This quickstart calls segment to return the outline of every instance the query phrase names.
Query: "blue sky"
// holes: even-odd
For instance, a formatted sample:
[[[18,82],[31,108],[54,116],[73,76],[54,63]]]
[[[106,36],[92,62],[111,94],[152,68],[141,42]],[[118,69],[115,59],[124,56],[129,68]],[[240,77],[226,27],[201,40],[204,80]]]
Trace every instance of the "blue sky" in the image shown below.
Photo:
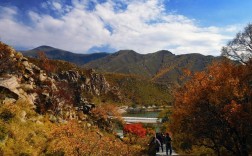
[[[250,11],[252,4],[252,0],[35,0],[0,0],[0,40],[12,46],[17,49],[31,49],[43,45],[47,45],[66,50],[78,53],[105,52],[113,52],[123,49],[131,49],[143,54],[154,52],[163,49],[169,50],[175,54],[194,53],[200,53],[206,55],[220,55],[220,50],[228,41],[234,37],[237,32],[242,31],[245,26],[252,21],[252,17]]]

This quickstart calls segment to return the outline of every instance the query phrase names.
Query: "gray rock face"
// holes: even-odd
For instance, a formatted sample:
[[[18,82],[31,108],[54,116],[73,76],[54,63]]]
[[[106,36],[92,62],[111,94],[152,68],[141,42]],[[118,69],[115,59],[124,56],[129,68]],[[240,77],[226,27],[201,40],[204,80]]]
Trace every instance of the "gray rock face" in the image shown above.
[[[103,94],[107,94],[111,89],[109,84],[103,75],[95,73],[95,71],[91,70],[86,73],[82,73],[76,70],[63,71],[59,73],[52,73],[48,74],[32,63],[20,53],[14,52],[16,51],[7,46],[5,51],[0,51],[0,67],[2,64],[2,58],[10,64],[16,65],[15,68],[4,70],[0,70],[0,91],[5,93],[7,95],[0,96],[0,102],[12,102],[18,99],[23,99],[29,103],[32,107],[38,109],[41,113],[50,112],[51,116],[50,117],[53,122],[63,122],[69,119],[76,119],[85,120],[86,116],[89,112],[95,105],[89,102],[83,98],[83,93],[86,95],[99,96]],[[26,121],[24,115],[22,115],[22,121]],[[66,84],[66,89],[65,86],[59,85],[62,83]],[[0,46],[4,46],[3,45],[0,41]]]
[[[18,82],[16,77],[12,76],[12,77],[4,79],[0,79],[0,91],[2,95],[0,99],[4,100],[3,101],[3,103],[9,103],[13,102],[14,103],[18,98],[19,100],[20,95],[21,95],[18,89],[19,86],[20,88],[20,84]]]
[[[19,81],[18,83],[18,78],[14,76],[11,76],[13,77],[2,79],[0,81],[0,85],[2,88],[6,88],[7,89],[11,92],[17,95],[19,95],[19,93],[18,89],[20,86]]]
[[[71,83],[74,85],[79,85],[75,87],[80,87],[82,93],[83,92],[87,92],[91,94],[98,95],[98,96],[104,93],[105,94],[110,90],[109,85],[104,76],[103,75],[91,72],[88,76],[85,76],[77,71],[69,70],[71,71],[63,71],[58,75],[54,77],[59,81],[64,81],[70,83]]]

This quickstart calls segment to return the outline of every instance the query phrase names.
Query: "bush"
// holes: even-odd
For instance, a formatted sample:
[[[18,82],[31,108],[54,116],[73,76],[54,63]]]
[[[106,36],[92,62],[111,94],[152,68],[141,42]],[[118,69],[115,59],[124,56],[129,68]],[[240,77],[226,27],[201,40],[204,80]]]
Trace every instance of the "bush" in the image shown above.
[[[3,109],[1,113],[0,114],[0,119],[1,119],[7,122],[8,121],[14,117],[15,116],[11,111],[7,109]]]
[[[2,125],[0,125],[0,141],[3,141],[6,137],[8,134],[8,130]]]

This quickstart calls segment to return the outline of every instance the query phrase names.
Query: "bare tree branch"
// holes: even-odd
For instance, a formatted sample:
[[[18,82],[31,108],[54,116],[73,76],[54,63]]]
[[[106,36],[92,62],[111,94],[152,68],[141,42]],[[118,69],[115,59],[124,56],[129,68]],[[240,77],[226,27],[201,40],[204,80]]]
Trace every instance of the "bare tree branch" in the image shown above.
[[[222,56],[224,56],[231,59],[236,60],[244,64],[247,64],[247,62],[252,56],[252,24],[247,24],[249,25],[244,28],[243,32],[241,32],[237,33],[236,37],[227,44],[227,46],[224,46],[222,49]]]

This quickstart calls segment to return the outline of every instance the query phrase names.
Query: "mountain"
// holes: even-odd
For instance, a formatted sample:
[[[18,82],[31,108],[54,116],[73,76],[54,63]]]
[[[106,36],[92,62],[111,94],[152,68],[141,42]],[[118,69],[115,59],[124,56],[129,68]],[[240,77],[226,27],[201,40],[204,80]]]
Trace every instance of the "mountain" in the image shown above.
[[[105,72],[120,73],[137,75],[151,79],[155,82],[162,83],[181,84],[182,83],[180,79],[183,73],[183,69],[187,69],[193,72],[197,71],[201,71],[205,69],[212,61],[222,59],[219,57],[210,56],[206,56],[199,54],[195,54],[175,55],[170,52],[166,50],[156,51],[158,52],[147,54],[140,54],[134,51],[130,50],[122,50],[115,53],[99,59],[90,62],[84,65],[85,68],[90,68],[95,69],[98,71]]]
[[[77,65],[82,65],[89,62],[106,56],[110,54],[106,53],[102,53],[84,54],[78,54],[63,50],[48,46],[41,46],[34,49],[26,51],[20,51],[22,52],[24,56],[30,56],[28,57],[38,58],[38,52],[44,52],[49,59],[60,60],[68,61]]]
[[[193,72],[200,71],[204,70],[212,61],[221,59],[220,57],[208,56],[201,55],[196,53],[192,54],[176,55],[166,50],[161,50],[153,53],[145,54],[140,54],[132,50],[121,50],[113,54],[105,53],[82,54],[78,54],[48,46],[41,46],[34,49],[26,51],[22,51],[23,55],[35,58],[39,57],[38,56],[38,52],[43,51],[49,59],[62,60],[70,62],[88,69],[94,69],[100,72],[120,73],[125,74],[137,75],[146,78],[150,79],[154,82],[165,84],[169,84],[176,85],[184,83],[180,78],[183,74],[184,69],[187,69]]]
[[[98,73],[93,70],[86,70],[74,64],[60,60],[50,60],[42,61],[33,57],[27,58],[20,53],[15,52],[12,48],[0,42],[0,58],[3,56],[1,52],[7,56],[0,59],[0,94],[1,92],[1,84],[8,88],[9,84],[14,87],[4,89],[6,93],[8,93],[10,97],[16,97],[20,94],[18,90],[18,86],[24,86],[28,96],[34,96],[32,104],[35,104],[39,112],[44,112],[45,106],[43,105],[45,98],[53,101],[49,95],[52,95],[62,94],[62,99],[69,103],[74,103],[73,106],[79,106],[83,101],[80,99],[84,99],[90,103],[113,103],[117,105],[144,105],[146,106],[170,104],[172,99],[169,89],[153,82],[149,79],[144,78],[137,76],[113,73],[103,73],[105,74]],[[1,76],[4,75],[8,75],[8,73],[17,73],[12,75],[13,79],[8,79],[1,83]],[[21,82],[16,82],[17,78],[19,81],[18,75],[22,75]],[[45,89],[52,88],[50,91],[57,90],[57,92],[51,93]],[[39,96],[35,99],[35,94],[31,94],[38,91]],[[131,51],[129,54],[138,54]],[[47,102],[46,107],[51,107]],[[48,95],[46,98],[44,94]],[[16,62],[13,60],[19,60]],[[1,94],[0,96],[0,102],[1,100]],[[63,99],[65,98],[71,98],[69,99]],[[5,51],[1,49],[6,49]]]
[[[88,63],[83,66],[86,68],[92,68],[96,69],[100,71],[109,72],[121,73],[130,74],[140,75],[144,77],[149,77],[149,78],[156,74],[158,70],[162,64],[162,60],[164,56],[172,56],[173,54],[167,51],[160,51],[152,54],[148,54],[144,55],[134,52],[136,51],[130,50],[121,50],[113,54],[97,60]]]
[[[90,70],[84,70],[75,65],[65,61],[59,60],[51,60],[47,59],[41,60],[34,58],[27,58],[4,43],[0,42],[0,155],[147,155],[136,151],[140,151],[139,148],[132,145],[116,136],[116,128],[124,123],[121,119],[116,105],[112,105],[101,98],[108,100],[110,96],[114,99],[120,95],[120,88],[109,83],[103,75]],[[138,146],[142,149],[146,146]],[[107,149],[110,149],[108,154]],[[137,96],[133,96],[137,99]]]

